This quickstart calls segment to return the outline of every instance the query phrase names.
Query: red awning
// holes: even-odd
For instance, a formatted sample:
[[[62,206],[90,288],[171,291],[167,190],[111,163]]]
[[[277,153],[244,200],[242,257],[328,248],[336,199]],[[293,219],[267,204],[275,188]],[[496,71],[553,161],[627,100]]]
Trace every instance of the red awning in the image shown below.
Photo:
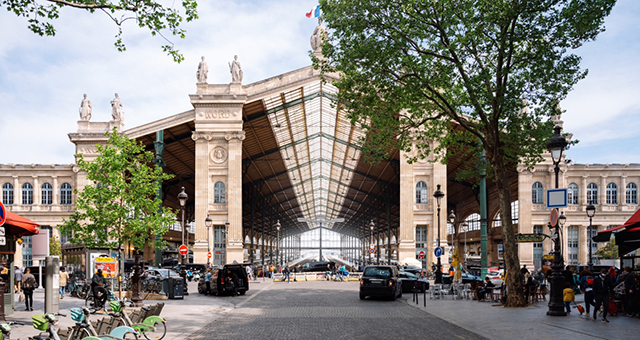
[[[640,226],[640,209],[634,213],[623,225],[618,226],[598,232],[598,234],[593,237],[593,241],[598,242],[607,242],[610,240],[612,232],[616,231],[629,230],[634,228]]]
[[[39,233],[39,225],[36,223],[26,218],[6,210],[6,220],[4,225],[9,231],[7,234],[15,235],[20,237],[33,235]]]

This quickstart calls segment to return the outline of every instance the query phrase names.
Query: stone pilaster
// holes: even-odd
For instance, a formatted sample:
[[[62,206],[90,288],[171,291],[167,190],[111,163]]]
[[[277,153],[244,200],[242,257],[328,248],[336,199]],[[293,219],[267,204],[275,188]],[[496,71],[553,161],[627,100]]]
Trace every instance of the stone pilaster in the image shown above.
[[[39,180],[37,175],[32,175],[33,181],[33,201],[33,205],[40,205],[41,203],[41,192],[39,184]]]
[[[398,258],[401,260],[409,257],[414,258],[416,253],[415,234],[415,227],[413,218],[415,202],[415,189],[413,165],[407,162],[409,155],[402,151],[400,153],[400,230],[398,244]]]
[[[53,175],[52,178],[52,184],[53,188],[52,195],[52,204],[54,205],[58,205],[60,204],[59,199],[59,195],[58,180],[57,175]]]
[[[518,195],[517,195],[519,207],[518,212],[518,225],[520,233],[533,233],[532,214],[532,210],[533,206],[532,201],[532,187],[533,183],[532,176],[532,172],[527,170],[525,165],[518,165],[517,169],[518,173]],[[526,264],[528,267],[533,268],[533,243],[520,243],[518,246],[519,257],[521,264]]]

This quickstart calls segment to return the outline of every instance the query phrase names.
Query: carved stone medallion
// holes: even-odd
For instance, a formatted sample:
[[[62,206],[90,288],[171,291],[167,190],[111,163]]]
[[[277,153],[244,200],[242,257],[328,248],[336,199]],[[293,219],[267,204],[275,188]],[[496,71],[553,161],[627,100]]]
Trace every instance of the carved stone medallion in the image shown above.
[[[224,148],[219,146],[213,149],[210,154],[210,159],[211,157],[212,162],[219,164],[224,162],[227,158],[227,152]]]

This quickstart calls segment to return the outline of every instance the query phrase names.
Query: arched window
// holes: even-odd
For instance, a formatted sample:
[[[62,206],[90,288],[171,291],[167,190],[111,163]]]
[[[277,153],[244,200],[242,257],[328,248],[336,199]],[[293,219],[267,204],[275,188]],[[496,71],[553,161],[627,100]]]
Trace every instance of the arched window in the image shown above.
[[[219,204],[226,204],[226,195],[225,184],[222,182],[216,182],[214,186],[214,203]]]
[[[617,199],[617,185],[614,183],[610,183],[607,185],[606,192],[606,204],[618,204]]]
[[[638,203],[637,196],[637,185],[634,183],[628,183],[626,187],[626,203],[629,204],[636,204]]]
[[[543,204],[543,185],[539,182],[535,182],[532,186],[532,203],[535,204]]]
[[[598,194],[598,188],[596,184],[594,183],[589,183],[587,187],[587,204],[594,204],[594,205],[598,204],[598,198],[597,200]]]
[[[481,226],[480,222],[481,218],[480,214],[476,213],[474,213],[465,218],[465,220],[467,223],[468,227],[468,231],[480,230]]]
[[[573,183],[572,183],[568,186],[567,197],[568,201],[567,203],[571,205],[578,205],[579,189],[577,184]]]
[[[47,183],[43,183],[41,187],[41,204],[44,205],[51,205],[52,203],[52,196],[53,190],[51,184]]]
[[[421,181],[416,184],[416,203],[419,204],[426,204],[427,202],[428,194],[427,189],[427,185],[425,182]]]
[[[33,204],[33,187],[30,183],[26,183],[22,185],[22,204],[25,205],[29,205]]]
[[[14,195],[13,185],[9,183],[4,183],[2,187],[2,192],[3,204],[8,205],[13,205]]]
[[[518,200],[511,202],[511,208],[512,224],[518,224],[519,216],[519,202]],[[502,225],[500,212],[498,212],[495,219],[494,220],[494,227],[501,227],[501,224]]]
[[[63,183],[61,186],[60,191],[60,204],[63,205],[70,205],[72,202],[72,189],[71,185],[67,183]]]

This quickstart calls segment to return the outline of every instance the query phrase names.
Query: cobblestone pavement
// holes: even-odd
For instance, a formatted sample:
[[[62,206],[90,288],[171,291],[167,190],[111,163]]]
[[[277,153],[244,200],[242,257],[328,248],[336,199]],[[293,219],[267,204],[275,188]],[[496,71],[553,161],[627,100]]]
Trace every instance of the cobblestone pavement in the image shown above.
[[[481,336],[473,333],[409,306],[404,302],[368,298],[362,302],[358,296],[359,282],[315,282],[273,283],[260,287],[264,291],[254,293],[249,299],[229,298],[239,301],[235,309],[187,338],[192,339],[356,339],[395,339],[402,338],[425,339],[486,339]],[[409,294],[402,299],[411,298]]]

